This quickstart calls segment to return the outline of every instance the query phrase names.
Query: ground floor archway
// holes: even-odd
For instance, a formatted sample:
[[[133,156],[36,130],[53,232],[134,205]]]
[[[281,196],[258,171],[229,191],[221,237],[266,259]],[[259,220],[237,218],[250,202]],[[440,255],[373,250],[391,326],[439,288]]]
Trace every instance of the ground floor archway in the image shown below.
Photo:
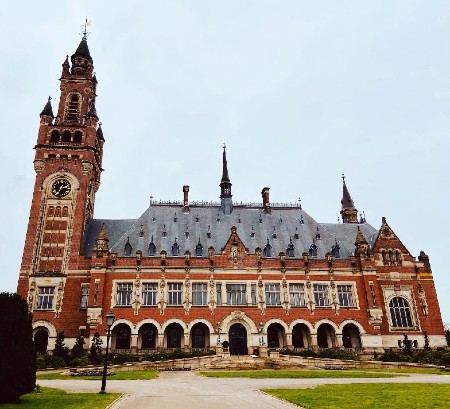
[[[292,332],[292,343],[294,348],[309,348],[311,345],[311,336],[310,331],[307,325],[302,323],[301,323],[294,325]]]
[[[267,331],[267,344],[269,348],[281,348],[285,346],[286,342],[286,338],[285,331],[282,325],[278,323],[273,323],[268,326]]]
[[[172,323],[167,326],[167,327],[165,331],[165,339],[167,348],[175,349],[177,348],[181,348],[182,346],[182,338],[184,333],[183,329],[180,324],[176,323]]]
[[[336,347],[336,336],[334,328],[329,324],[325,323],[320,325],[317,331],[317,343],[319,348],[332,348]]]
[[[236,323],[231,326],[229,332],[229,350],[231,355],[248,355],[247,338],[247,332],[245,327],[242,324]]]
[[[138,344],[141,349],[155,349],[157,345],[158,332],[156,326],[150,323],[145,323],[147,324],[143,324],[139,330],[138,337]]]
[[[351,348],[356,349],[361,348],[361,341],[360,332],[358,328],[355,324],[349,323],[343,327],[342,334],[343,346],[346,348]]]
[[[191,347],[195,349],[201,349],[208,348],[209,344],[210,332],[208,326],[203,323],[199,322],[192,327],[190,335],[191,339]]]
[[[131,328],[126,324],[122,323],[114,327],[112,331],[112,341],[113,349],[124,349],[129,350],[131,342]]]
[[[43,353],[47,352],[49,335],[47,330],[43,328],[40,328],[35,331],[34,336],[35,349],[37,353]]]

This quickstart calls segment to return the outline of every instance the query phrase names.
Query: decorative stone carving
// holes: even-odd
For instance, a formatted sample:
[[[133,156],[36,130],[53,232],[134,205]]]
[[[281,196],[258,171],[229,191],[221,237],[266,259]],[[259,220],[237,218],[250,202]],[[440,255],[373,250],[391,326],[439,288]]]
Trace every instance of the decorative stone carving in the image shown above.
[[[213,274],[210,276],[209,285],[209,302],[208,302],[210,310],[211,310],[211,314],[215,314],[214,313],[216,306],[216,285]]]
[[[185,314],[189,316],[189,312],[192,305],[191,300],[191,288],[190,283],[189,274],[186,274],[184,285],[184,303]]]
[[[309,277],[307,277],[305,288],[305,300],[306,304],[310,310],[311,314],[314,314],[315,305],[312,285]]]
[[[88,174],[93,171],[94,166],[91,162],[87,161],[82,161],[81,164],[81,170],[84,175]]]
[[[93,307],[95,308],[88,308],[87,311],[87,324],[91,327],[96,327],[102,323],[102,308],[98,307]]]
[[[335,282],[334,281],[332,277],[330,280],[331,300],[332,308],[333,306],[336,315],[340,314],[339,313],[339,303],[337,295],[336,286]]]
[[[30,313],[33,309],[34,304],[35,300],[35,296],[36,284],[34,279],[30,279],[30,284],[28,296],[28,310]]]
[[[258,300],[258,305],[261,312],[261,315],[264,315],[266,306],[264,298],[264,285],[261,274],[258,278],[257,288]]]
[[[373,325],[374,329],[380,329],[382,322],[383,313],[381,309],[379,308],[369,308],[368,311],[369,318],[369,322]]]
[[[62,279],[61,279],[59,283],[58,283],[56,299],[55,308],[55,317],[57,318],[59,317],[59,313],[61,309],[62,303],[63,294],[64,288],[64,283]]]
[[[285,275],[283,275],[281,285],[281,302],[286,315],[289,315],[290,305],[289,298],[289,294],[288,287]]]
[[[139,309],[141,305],[141,291],[140,286],[141,288],[141,282],[139,274],[136,274],[136,277],[134,283],[134,296],[132,304],[134,312],[134,315],[138,315]]]
[[[423,287],[421,283],[419,283],[418,286],[419,297],[420,303],[422,310],[423,313],[427,318],[428,314],[428,307],[425,292]]]
[[[164,315],[164,311],[166,306],[166,290],[165,285],[166,287],[165,278],[163,274],[162,274],[160,279],[159,286],[160,295],[159,299],[158,304],[160,311],[160,315]]]
[[[41,160],[35,160],[34,163],[34,169],[37,174],[41,173],[43,170],[45,166],[45,161]]]

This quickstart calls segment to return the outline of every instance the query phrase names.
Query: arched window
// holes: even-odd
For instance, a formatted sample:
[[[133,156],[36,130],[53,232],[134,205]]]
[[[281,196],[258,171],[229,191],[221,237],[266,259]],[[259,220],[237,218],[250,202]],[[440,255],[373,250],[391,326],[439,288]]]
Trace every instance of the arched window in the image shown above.
[[[75,122],[78,121],[79,117],[79,112],[80,98],[78,94],[74,93],[68,97],[68,101],[66,109],[65,121],[71,122]]]
[[[64,206],[62,212],[62,217],[67,217],[68,215],[68,207],[66,206]]]
[[[74,143],[81,144],[82,138],[82,132],[80,131],[76,131],[74,134],[73,141]]]
[[[67,130],[63,132],[61,141],[64,143],[70,143],[71,141],[71,132]]]
[[[55,143],[59,142],[60,138],[60,134],[58,130],[53,130],[51,133],[50,141],[51,143]]]
[[[410,306],[408,302],[405,298],[401,297],[393,297],[389,303],[389,307],[392,325],[394,327],[408,328],[413,327],[413,325]]]
[[[402,259],[401,254],[397,249],[395,252],[395,256],[397,265],[401,265],[402,263]]]
[[[48,216],[51,217],[53,216],[54,212],[54,207],[52,206],[51,205],[48,209]]]
[[[384,250],[383,249],[381,253],[382,255],[382,260],[384,265],[387,265],[388,263],[387,254],[386,256],[386,251]]]

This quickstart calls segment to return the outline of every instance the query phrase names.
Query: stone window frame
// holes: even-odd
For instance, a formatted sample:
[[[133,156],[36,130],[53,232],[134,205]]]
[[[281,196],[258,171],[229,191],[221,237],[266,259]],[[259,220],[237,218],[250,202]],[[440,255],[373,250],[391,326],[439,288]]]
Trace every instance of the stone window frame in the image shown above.
[[[291,308],[306,308],[307,306],[306,299],[305,282],[301,281],[303,282],[288,282],[289,301]],[[297,304],[293,303],[292,300],[293,299],[292,294],[296,294],[298,293],[299,295],[298,297],[300,302],[301,303]],[[301,289],[300,289],[293,291],[290,286],[301,286]],[[303,294],[303,300],[301,295],[301,294]]]
[[[350,282],[338,282],[340,283],[335,283],[336,285],[336,293],[338,300],[340,309],[341,308],[353,308],[357,306],[357,302],[356,298],[355,287],[354,283]],[[351,305],[347,305],[341,304],[341,300],[340,296],[339,287],[350,287],[350,291],[343,294],[350,294],[352,303]]]
[[[113,280],[113,290],[111,296],[112,294],[112,306],[122,308],[131,308],[134,300],[134,281],[132,280],[123,280],[117,279],[119,280]],[[118,300],[118,287],[120,284],[124,284],[131,285],[130,296],[130,300],[129,304],[121,304],[117,302]]]
[[[141,290],[141,307],[156,307],[158,306],[159,298],[159,286],[158,281],[152,280],[148,280],[150,281],[142,281]],[[144,295],[146,294],[152,294],[154,295],[149,298],[153,298],[154,303],[150,304],[143,302],[150,297]],[[153,285],[154,287],[153,289],[149,290],[144,290],[145,286]]]
[[[174,307],[184,306],[183,305],[184,299],[184,283],[179,281],[169,281],[167,284],[167,288],[166,292],[167,298],[167,306]],[[177,301],[175,304],[172,297],[172,303],[171,301],[171,296],[173,297],[176,293],[177,295]],[[175,285],[179,285],[179,288],[175,289],[170,288]],[[179,297],[178,299],[178,295],[179,293]]]
[[[328,308],[332,306],[332,299],[330,295],[330,293],[331,287],[329,282],[318,281],[316,282],[312,281],[312,294],[315,306],[315,307],[320,308]],[[320,305],[322,304],[317,303],[318,298],[316,298],[316,292],[319,293],[318,291],[314,290],[316,286],[322,286],[326,288],[324,289],[323,289],[319,292],[321,293],[325,295],[324,300],[324,304]]]
[[[421,331],[420,326],[420,322],[417,315],[417,305],[416,305],[413,291],[413,287],[410,285],[383,285],[382,288],[387,319],[389,326],[389,331],[393,332],[397,332],[401,333],[411,331]],[[410,309],[410,314],[413,327],[398,327],[393,325],[391,317],[391,313],[389,305],[391,300],[396,297],[400,297],[404,298],[408,302]]]
[[[55,311],[55,298],[57,291],[56,292],[56,287],[57,286],[49,284],[51,285],[38,285],[37,288],[36,304],[34,310],[41,311]],[[43,299],[51,299],[51,305],[44,308],[38,305],[43,304],[39,301]],[[41,293],[41,289],[52,289],[52,293]]]
[[[264,288],[265,302],[267,307],[276,307],[281,306],[281,286],[279,282],[271,282],[269,281],[264,283]]]
[[[191,284],[191,294],[192,306],[201,307],[209,306],[208,305],[208,285],[207,281],[192,281]],[[196,298],[195,293],[197,296],[201,294],[201,303],[197,303],[196,304],[195,299]],[[203,286],[202,290],[198,290],[194,289],[198,286]]]

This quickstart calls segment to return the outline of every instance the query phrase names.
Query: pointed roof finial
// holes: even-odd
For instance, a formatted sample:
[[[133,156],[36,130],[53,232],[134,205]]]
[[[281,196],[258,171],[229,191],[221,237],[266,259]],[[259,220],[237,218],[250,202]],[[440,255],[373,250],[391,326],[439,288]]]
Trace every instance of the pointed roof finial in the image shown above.
[[[106,229],[105,223],[103,223],[99,232],[97,236],[97,240],[109,240],[108,235]]]
[[[84,40],[87,40],[87,38],[90,33],[90,32],[87,31],[87,27],[91,25],[91,21],[86,18],[85,21],[85,22],[82,26],[82,30],[83,30],[81,34],[82,34]]]
[[[42,115],[51,116],[53,119],[54,117],[51,104],[51,95],[50,97],[49,95],[48,100],[41,113],[40,112],[41,117]]]
[[[221,182],[230,182],[227,164],[226,151],[226,146],[224,142],[223,144],[223,170]]]
[[[342,174],[343,184],[343,194],[341,202],[342,208],[343,209],[355,209],[355,206],[347,187],[345,180],[345,176],[346,175]]]

